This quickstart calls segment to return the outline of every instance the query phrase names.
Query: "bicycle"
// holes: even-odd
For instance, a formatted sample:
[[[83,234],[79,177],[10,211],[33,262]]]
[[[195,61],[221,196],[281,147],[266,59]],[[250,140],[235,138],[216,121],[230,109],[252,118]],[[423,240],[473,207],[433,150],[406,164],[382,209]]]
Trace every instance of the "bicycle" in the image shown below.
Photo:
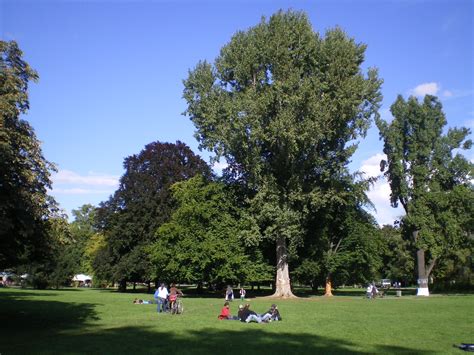
[[[170,310],[171,314],[182,314],[184,310],[184,307],[182,302],[181,297],[177,296],[175,300],[171,300],[170,298]]]

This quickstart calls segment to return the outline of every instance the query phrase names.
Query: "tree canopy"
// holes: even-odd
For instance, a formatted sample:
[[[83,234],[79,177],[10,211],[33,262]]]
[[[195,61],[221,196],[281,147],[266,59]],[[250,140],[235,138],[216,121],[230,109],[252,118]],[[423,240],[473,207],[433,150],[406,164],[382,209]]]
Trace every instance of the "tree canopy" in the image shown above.
[[[48,254],[47,220],[56,210],[56,203],[47,193],[47,189],[51,188],[50,173],[55,167],[44,158],[41,145],[35,134],[33,127],[25,120],[20,117],[29,111],[28,87],[30,82],[38,80],[38,74],[23,60],[21,51],[15,42],[0,41],[0,265],[1,269],[24,263],[42,259]]]
[[[244,210],[238,206],[232,192],[223,183],[208,181],[199,175],[189,180],[177,183],[172,186],[173,198],[176,202],[177,206],[170,220],[159,228],[157,234],[157,240],[151,249],[152,261],[157,278],[169,281],[201,284],[205,282],[216,287],[220,287],[227,283],[233,284],[246,283],[271,279],[271,268],[263,263],[260,252],[254,245],[246,245],[241,231],[247,228]]]
[[[225,157],[229,165],[225,174],[247,186],[256,211],[260,211],[261,230],[263,235],[276,241],[277,262],[276,295],[286,297],[291,296],[288,268],[288,254],[287,243],[300,239],[303,232],[301,226],[307,211],[322,208],[323,201],[338,195],[334,184],[346,170],[350,158],[357,146],[358,137],[365,135],[371,119],[376,113],[381,99],[380,90],[381,81],[375,69],[369,69],[366,75],[361,71],[366,45],[357,43],[338,28],[327,31],[323,37],[313,31],[306,15],[302,13],[281,11],[246,31],[238,31],[222,49],[214,64],[199,62],[184,82],[184,97],[189,105],[186,112],[197,128],[196,135],[201,147],[213,151],[217,158]]]
[[[410,97],[406,102],[400,95],[390,109],[395,119],[390,123],[378,119],[377,123],[381,137],[384,141],[384,152],[388,158],[380,163],[391,188],[391,203],[395,207],[400,203],[407,213],[403,221],[404,228],[410,235],[417,250],[417,259],[418,275],[420,286],[419,291],[423,295],[428,295],[428,287],[427,280],[438,259],[453,249],[472,231],[474,211],[474,192],[471,180],[473,176],[473,165],[458,150],[463,149],[471,149],[472,141],[466,139],[469,133],[468,128],[451,128],[443,135],[443,129],[447,123],[440,101],[436,97],[428,95],[420,103],[416,97]]]

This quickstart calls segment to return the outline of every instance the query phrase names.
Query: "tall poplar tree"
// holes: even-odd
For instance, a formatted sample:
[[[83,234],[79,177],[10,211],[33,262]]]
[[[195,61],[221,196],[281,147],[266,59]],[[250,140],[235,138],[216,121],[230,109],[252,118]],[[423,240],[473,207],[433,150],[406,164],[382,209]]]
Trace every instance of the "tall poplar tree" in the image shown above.
[[[462,239],[472,232],[474,211],[474,190],[471,182],[473,177],[473,165],[458,150],[471,148],[472,142],[466,139],[469,133],[468,128],[451,128],[443,135],[443,129],[447,123],[440,101],[436,97],[428,95],[419,103],[416,97],[410,97],[406,102],[401,95],[390,108],[394,118],[390,123],[380,120],[376,122],[384,143],[384,152],[387,156],[387,160],[381,162],[381,168],[388,180],[391,188],[391,204],[396,208],[400,202],[407,214],[403,220],[403,226],[410,236],[417,250],[416,256],[418,279],[418,295],[429,296],[428,279],[438,260],[457,247]]]
[[[213,64],[204,61],[197,64],[184,82],[184,97],[189,105],[186,112],[197,128],[196,135],[201,147],[214,152],[217,159],[224,156],[229,165],[225,174],[246,185],[256,214],[255,218],[260,223],[262,236],[276,242],[277,271],[275,296],[292,297],[288,266],[289,252],[303,237],[302,223],[308,211],[323,208],[323,201],[338,193],[331,182],[345,174],[349,160],[356,148],[355,140],[365,133],[379,106],[381,82],[375,69],[370,69],[365,76],[361,69],[366,45],[356,43],[340,29],[329,30],[323,38],[313,31],[306,14],[280,11],[252,28],[237,32],[223,48]]]

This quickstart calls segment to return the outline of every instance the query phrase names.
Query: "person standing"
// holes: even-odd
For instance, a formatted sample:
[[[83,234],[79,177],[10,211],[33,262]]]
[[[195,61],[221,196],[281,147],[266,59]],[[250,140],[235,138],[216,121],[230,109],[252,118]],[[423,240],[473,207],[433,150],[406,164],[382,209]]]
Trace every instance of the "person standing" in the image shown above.
[[[240,293],[240,297],[241,301],[244,301],[245,299],[246,292],[244,288],[242,287],[239,292]]]
[[[167,310],[167,298],[169,294],[165,284],[163,282],[155,292],[154,297],[157,301],[157,312],[159,313],[168,311]]]
[[[372,287],[372,298],[375,299],[377,297],[379,292],[375,284],[373,284]]]
[[[226,291],[225,300],[228,301],[233,301],[234,299],[233,290],[231,286],[229,285],[228,284]]]
[[[370,284],[367,286],[366,293],[366,297],[370,299],[372,298],[372,284]]]

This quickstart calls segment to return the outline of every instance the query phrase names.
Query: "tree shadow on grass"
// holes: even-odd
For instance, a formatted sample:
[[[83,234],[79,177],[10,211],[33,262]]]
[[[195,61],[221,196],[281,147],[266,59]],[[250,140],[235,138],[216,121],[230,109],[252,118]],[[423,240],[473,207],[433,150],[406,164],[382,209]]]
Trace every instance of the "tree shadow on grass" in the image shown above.
[[[125,327],[119,328],[84,332],[68,332],[55,337],[54,347],[50,344],[42,347],[30,342],[15,349],[17,353],[27,353],[64,354],[71,353],[82,354],[86,353],[103,354],[133,354],[137,353],[158,354],[243,354],[302,354],[359,354],[380,353],[403,354],[413,353],[422,354],[428,354],[428,352],[400,347],[384,346],[378,346],[376,351],[369,352],[354,350],[355,344],[348,341],[323,337],[312,334],[300,334],[268,332],[262,329],[230,330],[208,328],[199,330],[190,330],[186,332],[160,331],[142,327]],[[8,352],[13,349],[4,348],[2,351]]]
[[[163,330],[158,327],[132,326],[103,329],[94,322],[99,319],[95,308],[97,304],[88,303],[84,304],[70,303],[47,300],[23,299],[24,296],[38,294],[21,293],[2,293],[0,300],[0,353],[11,354],[132,354],[139,353],[162,354],[170,353],[187,354],[240,354],[245,351],[246,355],[255,354],[355,354],[378,353],[406,354],[411,353],[423,354],[427,352],[395,346],[376,346],[375,352],[360,350],[361,345],[347,340],[325,337],[310,333],[302,333],[298,334],[278,331],[274,324],[243,324],[239,322],[219,323],[215,327],[199,328],[194,324],[187,326],[180,325],[175,331],[170,323],[163,327],[171,330]]]
[[[70,303],[48,300],[42,300],[34,299],[35,297],[54,296],[54,293],[24,292],[0,292],[0,353],[9,354],[25,353],[21,349],[25,346],[29,353],[37,353],[47,349],[48,344],[54,341],[54,336],[65,330],[82,329],[90,322],[98,319],[94,304],[82,304]]]

